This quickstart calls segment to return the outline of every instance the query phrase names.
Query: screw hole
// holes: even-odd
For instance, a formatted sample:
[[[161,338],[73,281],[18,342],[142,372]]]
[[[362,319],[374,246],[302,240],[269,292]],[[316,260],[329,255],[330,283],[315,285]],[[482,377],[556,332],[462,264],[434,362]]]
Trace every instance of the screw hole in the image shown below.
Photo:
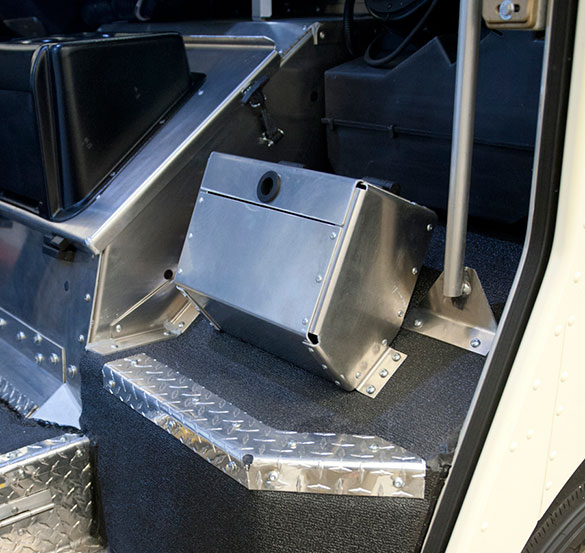
[[[64,289],[67,293],[70,289],[70,285],[69,281],[65,281],[64,284]]]
[[[168,269],[164,272],[164,275],[163,275],[166,280],[170,280],[173,278],[173,274],[174,274],[172,270]]]

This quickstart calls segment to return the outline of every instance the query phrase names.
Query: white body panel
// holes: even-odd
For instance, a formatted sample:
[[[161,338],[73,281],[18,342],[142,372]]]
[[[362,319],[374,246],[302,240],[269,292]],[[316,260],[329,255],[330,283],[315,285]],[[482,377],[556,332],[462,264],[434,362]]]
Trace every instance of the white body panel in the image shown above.
[[[585,458],[585,436],[581,430],[585,417],[585,362],[580,348],[585,345],[585,8],[579,10],[560,198],[553,248],[545,277],[515,362],[447,549],[447,553],[520,553],[538,521],[566,482]]]

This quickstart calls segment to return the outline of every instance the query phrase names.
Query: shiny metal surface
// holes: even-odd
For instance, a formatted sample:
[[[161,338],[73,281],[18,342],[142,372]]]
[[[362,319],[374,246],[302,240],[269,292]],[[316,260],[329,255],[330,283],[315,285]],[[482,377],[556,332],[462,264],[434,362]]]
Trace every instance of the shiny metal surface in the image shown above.
[[[439,277],[430,290],[424,301],[417,307],[409,311],[404,327],[415,332],[429,336],[484,356],[488,354],[494,339],[497,328],[497,324],[476,272],[472,269],[465,267],[464,276],[464,281],[469,292],[456,299],[443,296],[444,273]]]
[[[30,360],[34,362],[39,368],[43,369],[61,381],[65,381],[65,366],[66,360],[65,355],[65,351],[62,347],[0,307],[0,339],[12,347],[18,350]]]
[[[458,298],[462,293],[469,200],[475,121],[475,114],[481,19],[481,0],[461,0],[460,6],[455,99],[449,192],[444,269],[444,296]]]
[[[207,75],[203,86],[164,121],[156,132],[116,175],[87,208],[66,222],[50,222],[11,205],[0,203],[0,306],[64,349],[62,372],[74,395],[79,395],[78,361],[86,348],[103,354],[173,337],[183,332],[199,313],[175,288],[172,282],[207,158],[214,149],[262,158],[298,160],[305,150],[304,138],[312,133],[314,119],[294,116],[286,120],[287,137],[271,149],[258,142],[260,134],[258,118],[249,107],[241,104],[242,92],[260,77],[284,74],[270,91],[268,100],[277,104],[295,94],[306,95],[305,103],[309,102],[312,77],[324,64],[336,62],[330,46],[319,48],[313,42],[314,30],[310,25],[261,23],[287,52],[286,64],[280,57],[273,41],[261,36],[243,36],[251,23],[232,24],[231,34],[211,36],[215,23],[202,24],[201,35],[184,37],[191,70]],[[41,254],[44,236],[54,234],[70,239],[77,250],[73,264]],[[7,371],[2,365],[14,366],[17,349],[0,362],[0,376]],[[318,105],[313,102],[309,110],[319,125]],[[10,382],[6,393],[13,394],[22,387]],[[37,391],[42,397],[31,400],[38,408],[47,394]],[[304,146],[293,149],[288,143],[293,140]],[[68,390],[60,389],[59,398],[69,397]],[[38,409],[37,413],[55,413],[54,409]]]
[[[103,550],[103,545],[98,538],[92,535],[93,509],[92,489],[89,450],[89,441],[83,436],[67,434],[57,438],[40,442],[0,456],[0,553],[17,553],[21,552],[50,553],[73,551],[80,553],[96,553]]]
[[[176,284],[215,326],[257,345],[333,381],[343,389],[364,391],[375,366],[388,355],[389,345],[399,330],[427,249],[435,216],[432,212],[360,181],[287,166],[213,153],[209,161],[180,261]],[[271,171],[277,174],[280,184],[278,195],[268,203],[262,203],[257,195],[257,186],[264,174]]]
[[[378,437],[340,434],[326,432],[304,433],[273,429],[177,372],[145,355],[141,354],[107,363],[103,369],[104,387],[116,397],[178,439],[185,445],[242,485],[252,490],[390,497],[423,498],[426,469],[425,461],[409,452]]]

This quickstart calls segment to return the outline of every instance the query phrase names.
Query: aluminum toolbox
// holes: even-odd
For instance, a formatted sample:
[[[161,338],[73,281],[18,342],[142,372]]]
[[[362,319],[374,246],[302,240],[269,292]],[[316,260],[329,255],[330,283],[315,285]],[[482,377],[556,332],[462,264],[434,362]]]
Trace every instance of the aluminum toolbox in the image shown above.
[[[374,398],[383,383],[372,384],[372,377],[382,373],[387,381],[400,358],[389,346],[401,325],[427,249],[436,217],[433,212],[362,181],[311,171],[296,167],[213,153],[209,160],[179,264],[177,286],[215,326],[333,381],[346,390],[360,389]],[[390,353],[395,363],[386,366]]]

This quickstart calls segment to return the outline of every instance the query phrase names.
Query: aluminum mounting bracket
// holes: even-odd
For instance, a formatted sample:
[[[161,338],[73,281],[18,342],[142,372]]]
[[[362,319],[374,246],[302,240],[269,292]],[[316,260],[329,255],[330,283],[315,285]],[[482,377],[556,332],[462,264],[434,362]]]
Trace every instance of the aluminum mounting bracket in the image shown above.
[[[408,312],[404,324],[404,328],[439,340],[484,356],[489,353],[497,328],[497,324],[490,306],[476,271],[466,267],[464,271],[464,294],[457,298],[444,297],[443,290],[444,273],[441,274],[419,306],[412,309]]]

